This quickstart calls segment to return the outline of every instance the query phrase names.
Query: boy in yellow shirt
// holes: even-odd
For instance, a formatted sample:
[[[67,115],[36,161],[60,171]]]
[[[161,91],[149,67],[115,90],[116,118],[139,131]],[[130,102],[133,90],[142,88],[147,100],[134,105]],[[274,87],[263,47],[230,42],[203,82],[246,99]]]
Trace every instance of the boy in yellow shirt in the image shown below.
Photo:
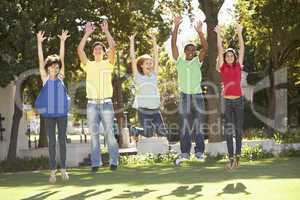
[[[112,94],[113,90],[111,81],[112,77],[113,67],[115,63],[115,42],[109,31],[107,19],[100,24],[102,30],[105,34],[109,47],[107,53],[108,59],[103,58],[106,51],[105,46],[100,42],[95,42],[93,46],[93,52],[94,60],[90,61],[85,54],[84,49],[87,39],[95,30],[95,25],[89,22],[86,24],[85,33],[77,49],[81,64],[82,69],[86,72],[86,89],[88,102],[87,107],[87,116],[89,131],[91,135],[91,163],[92,171],[95,173],[102,164],[99,137],[100,127],[100,123],[102,123],[104,128],[104,136],[107,142],[110,158],[110,170],[117,170],[119,156],[118,149],[118,144],[114,136],[113,127],[114,117],[114,113],[112,101]]]

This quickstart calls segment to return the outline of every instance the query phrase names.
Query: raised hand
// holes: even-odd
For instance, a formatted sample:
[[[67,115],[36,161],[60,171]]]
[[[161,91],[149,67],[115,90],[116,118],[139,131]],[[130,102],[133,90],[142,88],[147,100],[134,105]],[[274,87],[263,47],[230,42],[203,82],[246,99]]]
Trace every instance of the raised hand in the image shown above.
[[[128,37],[131,43],[132,42],[135,40],[136,33],[134,33],[134,34]]]
[[[173,22],[175,26],[179,26],[182,22],[182,17],[180,16],[176,16],[173,18]]]
[[[62,31],[61,35],[58,35],[58,37],[59,37],[61,41],[65,41],[69,36],[70,38],[70,35],[68,35],[68,30],[62,30]]]
[[[236,27],[236,31],[238,34],[242,34],[243,28],[244,27],[240,24],[237,24]]]
[[[220,33],[220,29],[219,25],[216,25],[214,29],[212,30],[219,35]]]
[[[108,23],[105,19],[100,25],[102,31],[105,33],[109,31],[108,28]]]
[[[202,32],[203,23],[200,21],[198,21],[194,27],[195,29],[198,33]]]
[[[93,33],[94,32],[96,28],[91,22],[87,22],[87,23],[85,27],[85,32],[89,35]]]
[[[41,43],[47,38],[45,36],[44,38],[44,33],[46,32],[42,31],[39,31],[37,34],[37,38],[38,42],[42,42]]]

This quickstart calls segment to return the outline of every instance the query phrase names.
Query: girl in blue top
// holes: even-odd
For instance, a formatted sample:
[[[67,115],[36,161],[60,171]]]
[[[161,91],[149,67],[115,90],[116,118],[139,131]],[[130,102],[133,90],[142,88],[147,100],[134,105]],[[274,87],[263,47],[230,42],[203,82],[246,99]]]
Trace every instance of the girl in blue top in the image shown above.
[[[66,140],[67,118],[69,104],[69,100],[66,89],[63,83],[64,73],[65,68],[64,66],[64,62],[65,40],[70,36],[67,31],[62,30],[62,34],[57,36],[60,38],[60,52],[59,56],[55,54],[49,56],[44,60],[43,52],[42,47],[42,43],[46,38],[43,31],[39,31],[37,34],[38,56],[39,60],[39,69],[41,78],[43,82],[43,87],[40,93],[35,102],[35,106],[39,113],[44,117],[46,129],[48,137],[49,145],[48,144],[49,152],[49,161],[51,170],[49,180],[50,183],[56,183],[56,159],[55,161],[56,153],[56,125],[58,130],[58,136],[60,155],[60,159],[61,175],[63,180],[68,180],[69,178],[68,174],[66,171]]]

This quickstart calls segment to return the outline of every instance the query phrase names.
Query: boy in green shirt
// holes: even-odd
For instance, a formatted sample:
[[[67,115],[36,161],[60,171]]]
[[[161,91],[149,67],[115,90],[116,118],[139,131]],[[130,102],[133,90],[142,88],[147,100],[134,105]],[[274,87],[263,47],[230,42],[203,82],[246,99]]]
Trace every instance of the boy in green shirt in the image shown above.
[[[184,50],[185,56],[180,58],[178,51],[177,45],[176,45],[179,26],[182,22],[182,17],[176,16],[173,21],[174,21],[174,28],[172,32],[171,45],[172,51],[172,55],[176,62],[176,67],[178,75],[178,82],[180,93],[180,101],[179,110],[181,119],[180,142],[181,154],[179,158],[175,161],[175,164],[178,165],[183,161],[189,159],[190,155],[191,147],[191,139],[192,129],[195,129],[196,136],[195,139],[195,154],[199,161],[204,161],[204,151],[205,147],[204,140],[204,134],[201,129],[201,125],[204,121],[204,102],[202,94],[201,84],[202,78],[201,68],[205,57],[208,46],[206,40],[202,31],[202,23],[200,20],[195,27],[194,27],[198,34],[201,42],[202,47],[198,55],[196,55],[196,46],[191,43],[185,45]],[[191,116],[194,111],[195,115]],[[192,127],[189,126],[192,124]]]

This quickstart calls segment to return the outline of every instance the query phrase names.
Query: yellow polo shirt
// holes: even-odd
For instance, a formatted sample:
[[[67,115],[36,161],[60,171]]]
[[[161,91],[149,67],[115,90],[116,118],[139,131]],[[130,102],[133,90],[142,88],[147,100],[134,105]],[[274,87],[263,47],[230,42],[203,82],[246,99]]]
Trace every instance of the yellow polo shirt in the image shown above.
[[[103,60],[99,62],[93,61],[89,61],[85,65],[81,63],[81,67],[86,73],[86,88],[87,98],[92,99],[100,99],[111,98],[113,93],[112,80],[113,65],[107,60]]]

